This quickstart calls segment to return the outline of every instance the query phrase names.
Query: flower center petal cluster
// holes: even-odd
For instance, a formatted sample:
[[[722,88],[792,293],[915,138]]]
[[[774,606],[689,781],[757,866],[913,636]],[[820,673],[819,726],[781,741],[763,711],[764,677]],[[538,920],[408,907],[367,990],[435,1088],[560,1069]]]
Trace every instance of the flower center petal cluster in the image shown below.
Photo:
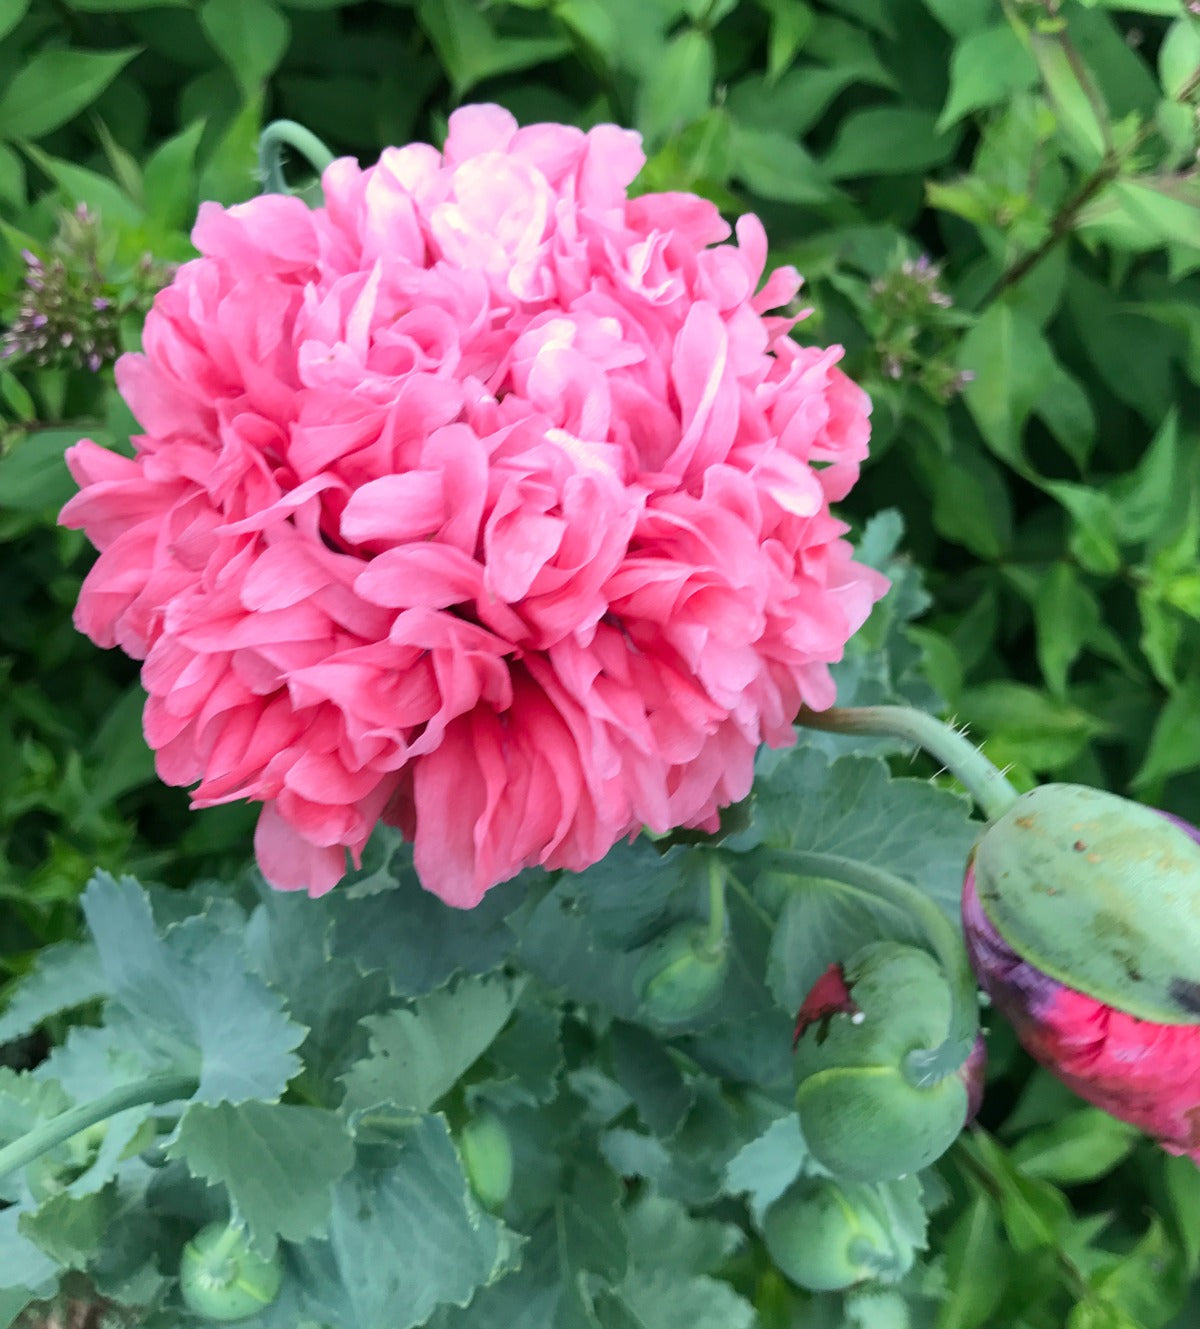
[[[323,175],[324,207],[271,195],[229,209],[204,204],[192,237],[202,257],[182,266],[147,318],[143,352],[121,358],[117,384],[143,428],[131,460],[83,440],[67,452],[80,491],[61,514],[102,551],[80,594],[75,623],[96,642],[144,660],[145,731],[164,781],[195,786],[195,807],[246,799],[263,804],[254,845],[263,874],[279,888],[330,889],[382,818],[409,836],[424,886],[460,907],[530,864],[581,870],[638,828],[715,827],[718,810],[749,792],[756,746],[790,744],[798,706],[829,707],[835,696],[828,670],[887,583],[857,563],[828,504],[845,496],[868,449],[868,399],[836,366],[841,350],[803,347],[788,336],[794,319],[767,315],[793,298],[800,278],[786,267],[762,282],[767,240],[753,215],[738,220],[735,244],[714,205],[688,194],[626,195],[644,160],[638,136],[614,127],[519,126],[495,105],[457,110],[443,152],[421,143],[386,151],[370,169],[339,159]]]

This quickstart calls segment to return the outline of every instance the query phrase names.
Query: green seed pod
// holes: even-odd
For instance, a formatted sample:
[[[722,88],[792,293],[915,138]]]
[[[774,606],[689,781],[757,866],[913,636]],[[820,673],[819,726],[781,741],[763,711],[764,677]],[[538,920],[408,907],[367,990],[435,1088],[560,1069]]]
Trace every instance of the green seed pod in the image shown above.
[[[973,858],[973,886],[987,918],[1011,950],[1046,976],[1139,1019],[1160,1024],[1195,1025],[1200,1014],[1200,846],[1183,826],[1160,812],[1103,791],[1074,785],[1044,785],[1021,796],[983,835]]]
[[[686,923],[671,929],[653,942],[637,968],[634,979],[634,988],[644,1015],[656,1024],[668,1026],[685,1023],[710,1008],[716,1001],[724,986],[729,964],[728,948],[722,943],[714,947],[706,923]]]
[[[276,1299],[282,1282],[282,1258],[278,1251],[269,1259],[252,1249],[242,1229],[237,1225],[214,1222],[199,1231],[184,1248],[179,1275],[182,1298],[189,1309],[213,1321],[228,1322],[244,1319],[260,1311]]]
[[[468,1179],[477,1198],[484,1207],[491,1210],[500,1208],[507,1199],[511,1190],[513,1175],[513,1153],[510,1137],[503,1123],[492,1112],[484,1112],[475,1117],[464,1126],[458,1138],[458,1147]]]
[[[795,1049],[796,1104],[802,1131],[814,1158],[840,1177],[861,1181],[886,1181],[918,1172],[946,1151],[962,1129],[968,1115],[968,1091],[962,1076],[953,1074],[919,1088],[906,1072],[910,1053],[939,1046],[947,1035],[951,1010],[951,991],[937,963],[921,949],[889,941],[874,943],[858,951],[840,971],[847,1000],[818,1008],[807,1021],[802,1009]]]
[[[798,1286],[813,1291],[837,1291],[866,1280],[893,1281],[903,1276],[913,1264],[913,1249],[894,1235],[895,1226],[876,1186],[803,1176],[766,1210],[762,1227],[766,1247],[775,1265]]]

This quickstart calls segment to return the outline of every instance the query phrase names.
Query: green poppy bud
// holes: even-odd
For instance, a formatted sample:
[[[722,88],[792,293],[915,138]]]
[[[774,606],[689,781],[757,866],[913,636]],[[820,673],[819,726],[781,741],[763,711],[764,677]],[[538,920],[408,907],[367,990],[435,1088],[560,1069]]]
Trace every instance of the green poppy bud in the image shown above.
[[[476,1197],[486,1209],[497,1209],[504,1204],[511,1190],[513,1175],[513,1152],[510,1137],[503,1123],[492,1112],[483,1112],[472,1119],[463,1127],[458,1139],[458,1147],[466,1173]]]
[[[278,1251],[270,1258],[261,1255],[251,1247],[240,1225],[215,1222],[200,1230],[184,1248],[179,1275],[182,1298],[189,1309],[213,1321],[228,1322],[240,1320],[255,1314],[274,1301],[279,1292],[282,1280],[282,1258]]]
[[[910,1175],[931,1163],[947,1150],[966,1122],[971,1104],[965,1075],[979,1076],[979,1057],[973,1057],[965,1069],[920,1086],[909,1072],[909,1054],[940,1045],[947,1036],[951,1013],[951,990],[937,963],[922,949],[889,941],[868,944],[843,966],[831,966],[800,1009],[795,1046],[796,1105],[803,1134],[814,1157],[837,1176],[860,1181],[882,1181]]]
[[[766,1247],[775,1265],[795,1284],[812,1291],[837,1291],[866,1280],[893,1281],[903,1276],[913,1264],[913,1248],[896,1237],[894,1224],[877,1186],[824,1178],[802,1177],[768,1208],[761,1224]]]
[[[708,925],[699,922],[680,925],[668,931],[651,944],[635,972],[634,987],[644,1016],[663,1027],[682,1024],[703,1013],[715,1003],[724,985],[729,965],[728,949],[722,941],[714,946]]]

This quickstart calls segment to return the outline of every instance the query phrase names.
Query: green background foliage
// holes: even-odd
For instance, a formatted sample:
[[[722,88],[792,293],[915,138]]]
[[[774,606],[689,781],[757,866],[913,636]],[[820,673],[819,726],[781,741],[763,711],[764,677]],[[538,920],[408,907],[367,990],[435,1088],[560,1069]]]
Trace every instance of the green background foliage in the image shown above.
[[[903,515],[876,519],[861,540],[897,582],[840,668],[843,701],[903,699],[956,716],[1023,785],[1045,777],[1096,784],[1200,820],[1200,179],[1196,169],[1200,18],[1184,0],[195,0],[0,0],[0,323],[16,325],[28,296],[23,249],[60,264],[69,312],[90,329],[96,291],[110,303],[116,344],[134,349],[148,296],[192,250],[186,235],[200,199],[234,203],[258,192],[255,141],[268,119],[291,117],[365,162],[385,144],[440,137],[449,111],[465,100],[497,100],[523,120],[616,121],[642,131],[649,158],[638,189],[689,189],[765,220],[775,261],[800,268],[811,313],[797,335],[846,346],[845,366],[875,399],[873,457],[843,513],[860,528],[883,508]],[[1200,1201],[1193,1164],[1167,1159],[1033,1070],[998,1026],[984,1123],[923,1186],[930,1247],[901,1286],[810,1298],[790,1288],[766,1260],[754,1223],[798,1149],[785,1111],[787,1019],[830,947],[896,931],[828,890],[786,890],[756,879],[730,908],[740,951],[718,1026],[663,1037],[640,1022],[629,981],[648,929],[695,912],[688,876],[641,844],[580,877],[511,887],[465,918],[414,892],[411,874],[390,851],[329,908],[208,888],[152,893],[146,944],[183,995],[206,963],[227,968],[255,1074],[276,1077],[190,1105],[152,1169],[130,1120],[62,1194],[0,1210],[0,1269],[75,1267],[132,1304],[175,1306],[169,1263],[191,1232],[233,1198],[261,1240],[288,1242],[291,1281],[275,1322],[363,1325],[635,1327],[937,1326],[1121,1329],[1195,1323]],[[82,536],[55,529],[54,513],[72,491],[61,452],[83,434],[125,450],[134,424],[114,389],[109,354],[95,372],[62,344],[0,361],[0,962],[13,990],[0,1026],[9,1064],[48,1067],[0,1086],[0,1141],[61,1106],[122,1069],[112,1017],[169,1020],[112,969],[112,910],[142,897],[92,885],[87,898],[92,942],[81,943],[77,897],[96,867],[169,886],[236,877],[247,854],[251,810],[186,811],[186,795],[159,787],[141,737],[136,666],[77,637],[69,613],[91,557]],[[800,755],[764,767],[759,816],[767,826],[773,780],[843,847],[872,839],[866,815],[896,799],[899,866],[950,910],[969,825],[944,794],[887,778],[878,747],[814,737]],[[483,1218],[464,1189],[449,1131],[476,1101],[497,1107],[516,1140],[518,1186],[502,1218]],[[409,1232],[416,1285],[371,1281],[390,1248],[361,1215],[366,1197]],[[285,1182],[248,1181],[245,1158],[266,1138],[281,1152],[264,1177],[288,1178],[288,1159],[320,1153],[324,1167]],[[448,1256],[425,1250],[412,1199],[438,1194]],[[161,1037],[201,1056],[211,1033],[178,1025]],[[192,928],[199,951],[187,978],[170,948]],[[387,1100],[388,1115],[365,1126],[357,1114]],[[832,797],[826,758],[847,760]]]

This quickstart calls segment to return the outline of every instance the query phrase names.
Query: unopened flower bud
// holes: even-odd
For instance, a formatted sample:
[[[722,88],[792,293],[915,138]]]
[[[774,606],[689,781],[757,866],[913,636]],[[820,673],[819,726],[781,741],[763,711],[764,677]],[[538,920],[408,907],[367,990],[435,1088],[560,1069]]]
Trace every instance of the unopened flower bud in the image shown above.
[[[497,1209],[505,1203],[511,1190],[513,1175],[513,1154],[511,1140],[502,1122],[492,1112],[482,1112],[467,1123],[459,1134],[458,1147],[468,1179],[478,1200],[486,1209]]]
[[[244,1231],[238,1225],[215,1222],[200,1230],[184,1248],[179,1273],[181,1295],[188,1309],[213,1321],[230,1322],[246,1318],[262,1310],[276,1299],[282,1282],[282,1258],[278,1251],[269,1259],[251,1248]]]
[[[862,1181],[880,1181],[909,1175],[930,1164],[948,1149],[976,1108],[982,1080],[982,1040],[958,1070],[921,1085],[912,1074],[911,1054],[940,1046],[946,1040],[951,1018],[951,990],[937,963],[922,949],[886,940],[865,946],[844,965],[830,966],[801,1007],[795,1038],[796,1105],[803,1133],[814,1158],[839,1176]]]
[[[1024,795],[985,832],[965,876],[962,919],[969,953],[980,982],[1030,1054],[1084,1099],[1155,1137],[1168,1151],[1200,1159],[1200,831],[1181,820],[1102,791],[1071,785],[1045,785]]]
[[[634,986],[643,1014],[653,1022],[665,1026],[684,1023],[712,1007],[723,988],[729,964],[728,949],[724,942],[713,943],[708,925],[701,923],[688,923],[673,927],[649,947],[635,974]]]
[[[797,1285],[811,1291],[840,1291],[865,1280],[894,1281],[903,1276],[913,1265],[913,1248],[899,1237],[879,1187],[824,1178],[802,1177],[768,1208],[763,1220],[763,1235],[767,1250],[776,1266]]]

